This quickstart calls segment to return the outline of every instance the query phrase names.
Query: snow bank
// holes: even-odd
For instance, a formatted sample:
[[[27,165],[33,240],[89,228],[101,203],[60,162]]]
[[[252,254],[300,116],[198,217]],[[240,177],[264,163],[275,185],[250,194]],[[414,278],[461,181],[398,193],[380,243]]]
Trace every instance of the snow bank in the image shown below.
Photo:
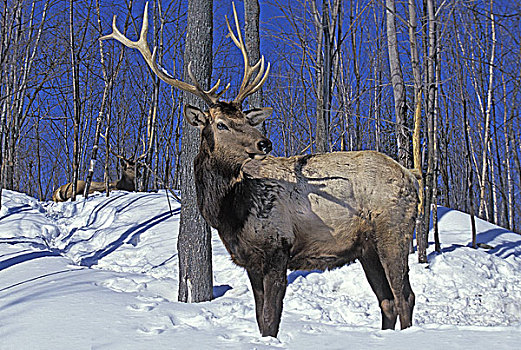
[[[245,271],[232,264],[217,235],[213,235],[214,301],[197,304],[177,303],[178,276],[177,237],[179,221],[179,204],[164,192],[152,193],[113,192],[108,198],[100,194],[83,201],[61,203],[41,202],[20,193],[4,191],[0,222],[0,349],[62,349],[85,348],[108,349],[163,349],[182,348],[277,349],[410,348],[411,344],[427,349],[451,348],[466,349],[507,349],[517,347],[521,339],[521,236],[477,219],[478,241],[493,246],[490,250],[470,248],[469,216],[440,206],[439,217],[442,254],[429,251],[429,265],[419,265],[415,254],[410,256],[410,280],[417,297],[413,327],[404,331],[380,331],[380,309],[358,263],[331,271],[288,272],[288,285],[280,333],[277,339],[260,337],[256,324],[253,298]]]

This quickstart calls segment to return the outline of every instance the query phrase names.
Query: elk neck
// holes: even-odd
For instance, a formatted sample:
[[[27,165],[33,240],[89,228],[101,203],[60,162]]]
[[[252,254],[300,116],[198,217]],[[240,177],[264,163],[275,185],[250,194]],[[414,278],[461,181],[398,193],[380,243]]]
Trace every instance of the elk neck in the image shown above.
[[[240,178],[242,163],[230,157],[217,157],[210,154],[207,144],[203,142],[199,153],[194,160],[194,168],[198,205],[201,212],[206,221],[213,227],[220,230],[225,227],[238,229],[242,225],[248,213],[248,206],[244,205],[248,197],[244,192],[244,185]]]
[[[123,171],[123,173],[122,177],[118,180],[116,184],[116,188],[125,190],[130,191],[134,191],[135,189],[135,184],[134,182],[135,178],[131,172],[128,169]]]

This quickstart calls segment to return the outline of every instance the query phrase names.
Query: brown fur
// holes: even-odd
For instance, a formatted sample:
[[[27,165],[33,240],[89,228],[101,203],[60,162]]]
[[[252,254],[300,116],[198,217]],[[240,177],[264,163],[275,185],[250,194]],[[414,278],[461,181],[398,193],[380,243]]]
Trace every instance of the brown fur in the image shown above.
[[[121,162],[123,169],[121,179],[109,183],[109,189],[114,190],[135,191],[135,166],[134,162],[126,160]],[[55,202],[64,202],[72,198],[73,190],[73,183],[68,183],[57,188],[53,193],[52,200]],[[105,183],[92,181],[89,190],[89,194],[97,192],[105,192]],[[85,190],[86,182],[80,179],[77,183],[76,195],[83,195]]]
[[[55,202],[64,202],[72,198],[73,188],[73,183],[68,183],[63,185],[56,189],[53,193],[52,200]],[[105,191],[105,184],[102,182],[91,182],[91,185],[89,189],[89,194],[96,192],[100,192]],[[83,195],[85,190],[86,182],[82,180],[77,181],[77,186],[76,195]]]
[[[267,156],[272,144],[254,126],[262,121],[271,111],[267,109],[241,112],[240,107],[231,103],[219,102],[206,113],[189,106],[185,108],[185,116],[190,123],[201,130],[201,147],[194,163],[199,208],[206,221],[216,229],[235,263],[246,268],[254,293],[258,325],[263,336],[277,336],[287,280],[286,269],[329,269],[341,266],[357,259],[361,262],[367,278],[377,297],[382,315],[382,329],[393,328],[399,315],[402,329],[411,326],[414,298],[408,275],[408,250],[413,235],[418,193],[418,184],[414,174],[384,154],[372,151],[342,152],[281,158]]]

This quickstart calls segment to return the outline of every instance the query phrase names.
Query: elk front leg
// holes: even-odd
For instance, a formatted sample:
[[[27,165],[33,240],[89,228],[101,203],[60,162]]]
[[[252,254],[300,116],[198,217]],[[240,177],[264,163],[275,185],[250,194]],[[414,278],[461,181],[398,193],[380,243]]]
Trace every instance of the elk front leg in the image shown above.
[[[264,326],[263,316],[264,298],[264,292],[263,275],[261,271],[257,271],[252,269],[247,269],[248,276],[251,284],[255,302],[256,314],[256,318],[260,333],[262,333]]]
[[[269,336],[276,337],[278,333],[283,306],[283,299],[286,291],[287,283],[287,268],[289,256],[285,251],[281,249],[270,256],[267,256],[264,265],[264,275],[263,279],[264,295],[264,300],[262,313],[261,332],[262,336]]]

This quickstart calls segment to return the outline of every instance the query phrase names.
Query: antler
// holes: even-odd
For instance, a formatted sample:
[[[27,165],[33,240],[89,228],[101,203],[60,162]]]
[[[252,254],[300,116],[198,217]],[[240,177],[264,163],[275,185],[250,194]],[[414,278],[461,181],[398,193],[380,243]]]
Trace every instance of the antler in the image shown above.
[[[136,157],[134,153],[134,155],[132,159],[127,158],[124,156],[118,153],[113,150],[109,141],[106,135],[102,134],[99,135],[105,140],[105,141],[108,147],[109,152],[115,156],[115,157],[124,161],[127,163],[133,163],[131,164],[139,163],[146,155],[145,144],[143,144],[143,149],[144,151],[140,156]]]
[[[218,92],[220,80],[208,91],[203,90],[193,74],[191,70],[191,61],[188,65],[188,73],[194,85],[192,85],[176,79],[171,75],[162,67],[157,64],[156,59],[156,52],[157,47],[154,47],[153,52],[151,53],[146,39],[148,30],[148,1],[145,6],[143,17],[143,23],[139,39],[135,41],[130,40],[117,29],[116,22],[116,14],[113,18],[113,22],[112,26],[113,32],[100,38],[99,40],[114,39],[118,41],[127,47],[138,50],[154,73],[162,80],[168,84],[173,86],[183,91],[191,93],[203,99],[209,106],[217,102],[221,96],[225,93],[230,86],[229,83],[222,91]]]
[[[234,15],[235,23],[238,35],[238,40],[230,26],[227,16],[225,16],[227,25],[229,32],[229,37],[231,37],[236,46],[240,49],[243,55],[245,70],[243,79],[237,96],[233,101],[241,105],[245,98],[250,95],[259,90],[265,82],[268,76],[270,68],[270,63],[267,64],[266,72],[264,72],[264,55],[254,66],[250,66],[245,44],[244,44],[234,3],[232,1],[232,6]],[[249,82],[252,76],[258,69],[258,73],[251,83]]]
[[[147,156],[147,152],[146,143],[143,137],[142,141],[143,145],[143,152],[140,156],[136,157],[137,147],[134,153],[134,161],[136,164],[141,162],[141,160]]]

